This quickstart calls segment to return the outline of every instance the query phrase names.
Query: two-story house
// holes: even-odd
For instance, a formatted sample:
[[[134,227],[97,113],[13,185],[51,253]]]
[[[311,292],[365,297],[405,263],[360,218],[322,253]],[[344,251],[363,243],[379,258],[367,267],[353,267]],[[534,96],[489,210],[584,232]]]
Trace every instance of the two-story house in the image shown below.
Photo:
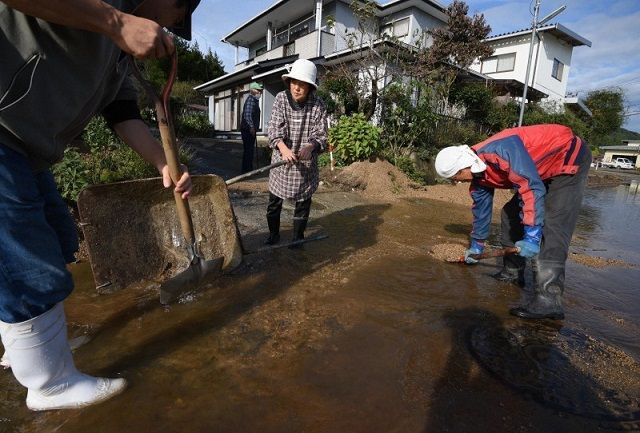
[[[317,64],[321,77],[324,67],[348,61],[355,47],[347,42],[354,37],[376,44],[384,43],[386,35],[393,36],[394,43],[416,45],[427,30],[447,25],[446,7],[435,0],[393,0],[384,4],[376,3],[371,25],[358,26],[359,20],[351,4],[358,0],[280,0],[234,30],[221,40],[236,47],[236,63],[233,71],[194,88],[206,95],[208,102],[209,118],[217,131],[231,132],[238,131],[243,104],[248,94],[250,82],[257,81],[264,85],[264,91],[261,100],[261,124],[263,128],[269,120],[275,95],[285,87],[280,78],[287,66],[299,58],[307,58]],[[571,104],[589,112],[578,98],[565,98],[573,48],[584,45],[591,46],[591,42],[560,24],[540,26],[536,31],[527,100],[545,100],[551,107]],[[470,68],[470,72],[495,87],[502,90],[504,97],[519,99],[523,92],[531,37],[531,28],[489,37],[484,41],[494,49],[494,54],[488,58],[476,61]],[[429,40],[420,40],[422,44],[429,44]]]
[[[228,34],[222,41],[236,47],[236,64],[233,71],[194,88],[206,95],[208,101],[209,117],[216,131],[238,131],[243,103],[247,96],[250,82],[257,81],[264,85],[264,91],[261,100],[261,127],[265,126],[269,119],[275,95],[285,88],[280,76],[284,73],[286,66],[299,58],[311,59],[317,65],[322,76],[323,65],[344,61],[353,47],[348,41],[357,33],[357,37],[377,43],[385,39],[384,35],[392,35],[399,43],[416,44],[415,38],[422,35],[424,30],[445,25],[447,19],[445,6],[433,0],[394,0],[383,5],[376,4],[372,25],[361,34],[358,29],[359,20],[351,6],[352,0],[280,0]]]
[[[560,24],[552,24],[538,27],[534,39],[529,78],[529,88],[534,90],[528,94],[531,99],[540,99],[550,107],[554,106],[560,108],[565,104],[581,104],[577,98],[566,98],[566,93],[573,49],[579,46],[591,46],[591,42]],[[470,68],[491,78],[495,86],[511,89],[513,97],[519,97],[522,93],[530,51],[532,28],[493,36],[484,41],[494,49],[493,55],[486,59],[476,61]]]

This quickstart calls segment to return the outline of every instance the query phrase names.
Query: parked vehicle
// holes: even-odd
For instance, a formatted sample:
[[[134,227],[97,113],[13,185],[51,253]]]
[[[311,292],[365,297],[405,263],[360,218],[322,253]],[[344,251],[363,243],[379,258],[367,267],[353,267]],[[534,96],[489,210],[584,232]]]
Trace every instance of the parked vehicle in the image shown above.
[[[633,162],[627,158],[621,157],[617,157],[610,161],[601,161],[602,166],[610,168],[627,169],[634,169],[635,167]]]

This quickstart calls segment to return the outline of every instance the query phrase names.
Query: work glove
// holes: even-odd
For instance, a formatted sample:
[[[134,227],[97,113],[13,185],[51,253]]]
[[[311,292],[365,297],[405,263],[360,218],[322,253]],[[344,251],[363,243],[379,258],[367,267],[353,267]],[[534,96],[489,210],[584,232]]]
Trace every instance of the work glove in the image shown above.
[[[485,247],[484,240],[479,240],[472,238],[471,239],[469,248],[465,251],[464,256],[464,260],[466,264],[475,264],[479,261],[470,256],[480,254],[483,252]]]
[[[542,226],[525,226],[524,229],[525,235],[523,239],[515,243],[515,246],[519,248],[518,254],[523,257],[528,258],[532,258],[540,252],[540,244],[542,236]]]

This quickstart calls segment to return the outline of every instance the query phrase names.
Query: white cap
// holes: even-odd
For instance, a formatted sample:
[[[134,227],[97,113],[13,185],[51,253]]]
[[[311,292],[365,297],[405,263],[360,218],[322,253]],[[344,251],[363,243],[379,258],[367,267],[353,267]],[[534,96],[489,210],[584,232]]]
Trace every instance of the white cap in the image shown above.
[[[441,150],[436,157],[435,164],[435,168],[439,176],[446,178],[451,178],[461,170],[467,168],[471,168],[471,173],[478,173],[486,170],[486,165],[468,145],[459,145],[447,147]]]
[[[308,60],[304,59],[297,59],[291,66],[288,73],[284,74],[281,76],[283,80],[290,79],[295,79],[300,81],[305,82],[311,85],[316,89],[317,89],[316,81],[317,69],[314,63]]]

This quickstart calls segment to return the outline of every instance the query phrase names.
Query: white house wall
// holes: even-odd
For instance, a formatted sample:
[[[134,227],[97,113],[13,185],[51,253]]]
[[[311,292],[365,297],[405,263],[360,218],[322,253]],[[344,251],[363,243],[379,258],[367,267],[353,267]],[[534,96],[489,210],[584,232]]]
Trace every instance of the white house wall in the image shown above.
[[[530,86],[547,94],[552,101],[562,101],[565,97],[572,55],[573,47],[548,32],[540,32],[538,38],[534,39],[534,46],[529,81]],[[526,34],[517,37],[499,40],[489,44],[494,50],[492,57],[513,53],[517,54],[513,71],[497,72],[487,72],[491,66],[491,60],[486,60],[483,68],[478,60],[469,67],[475,71],[483,73],[494,79],[512,79],[523,83],[526,72],[531,35]],[[552,74],[554,59],[558,59],[564,66],[561,80],[555,79]]]
[[[350,34],[356,34],[356,44],[359,44],[360,40],[358,25],[358,20],[350,6],[341,2],[336,2],[335,17],[335,32],[336,38],[335,42],[336,46],[336,51],[340,51],[349,48],[348,42]],[[370,40],[373,35],[366,35],[365,40]]]
[[[410,8],[412,20],[410,34],[411,38],[407,42],[417,46],[424,37],[425,44],[422,46],[427,47],[432,45],[432,38],[429,36],[425,38],[424,31],[445,26],[446,24],[438,19],[416,8]]]
[[[540,57],[534,77],[535,81],[534,87],[549,95],[549,99],[559,100],[563,100],[566,94],[567,85],[572,55],[572,46],[554,36],[547,32],[542,32],[541,37],[543,42]],[[561,80],[558,80],[552,77],[552,72],[554,59],[557,59],[564,64]]]
[[[514,79],[523,82],[526,74],[527,61],[529,52],[529,48],[530,36],[525,35],[517,38],[504,40],[490,44],[494,51],[492,56],[496,56],[514,53],[516,54],[514,69],[511,71],[486,73],[486,67],[482,69],[480,63],[474,63],[471,67],[471,69],[484,73],[495,79]],[[533,59],[535,63],[537,44],[534,48]],[[532,76],[530,76],[530,84]]]

